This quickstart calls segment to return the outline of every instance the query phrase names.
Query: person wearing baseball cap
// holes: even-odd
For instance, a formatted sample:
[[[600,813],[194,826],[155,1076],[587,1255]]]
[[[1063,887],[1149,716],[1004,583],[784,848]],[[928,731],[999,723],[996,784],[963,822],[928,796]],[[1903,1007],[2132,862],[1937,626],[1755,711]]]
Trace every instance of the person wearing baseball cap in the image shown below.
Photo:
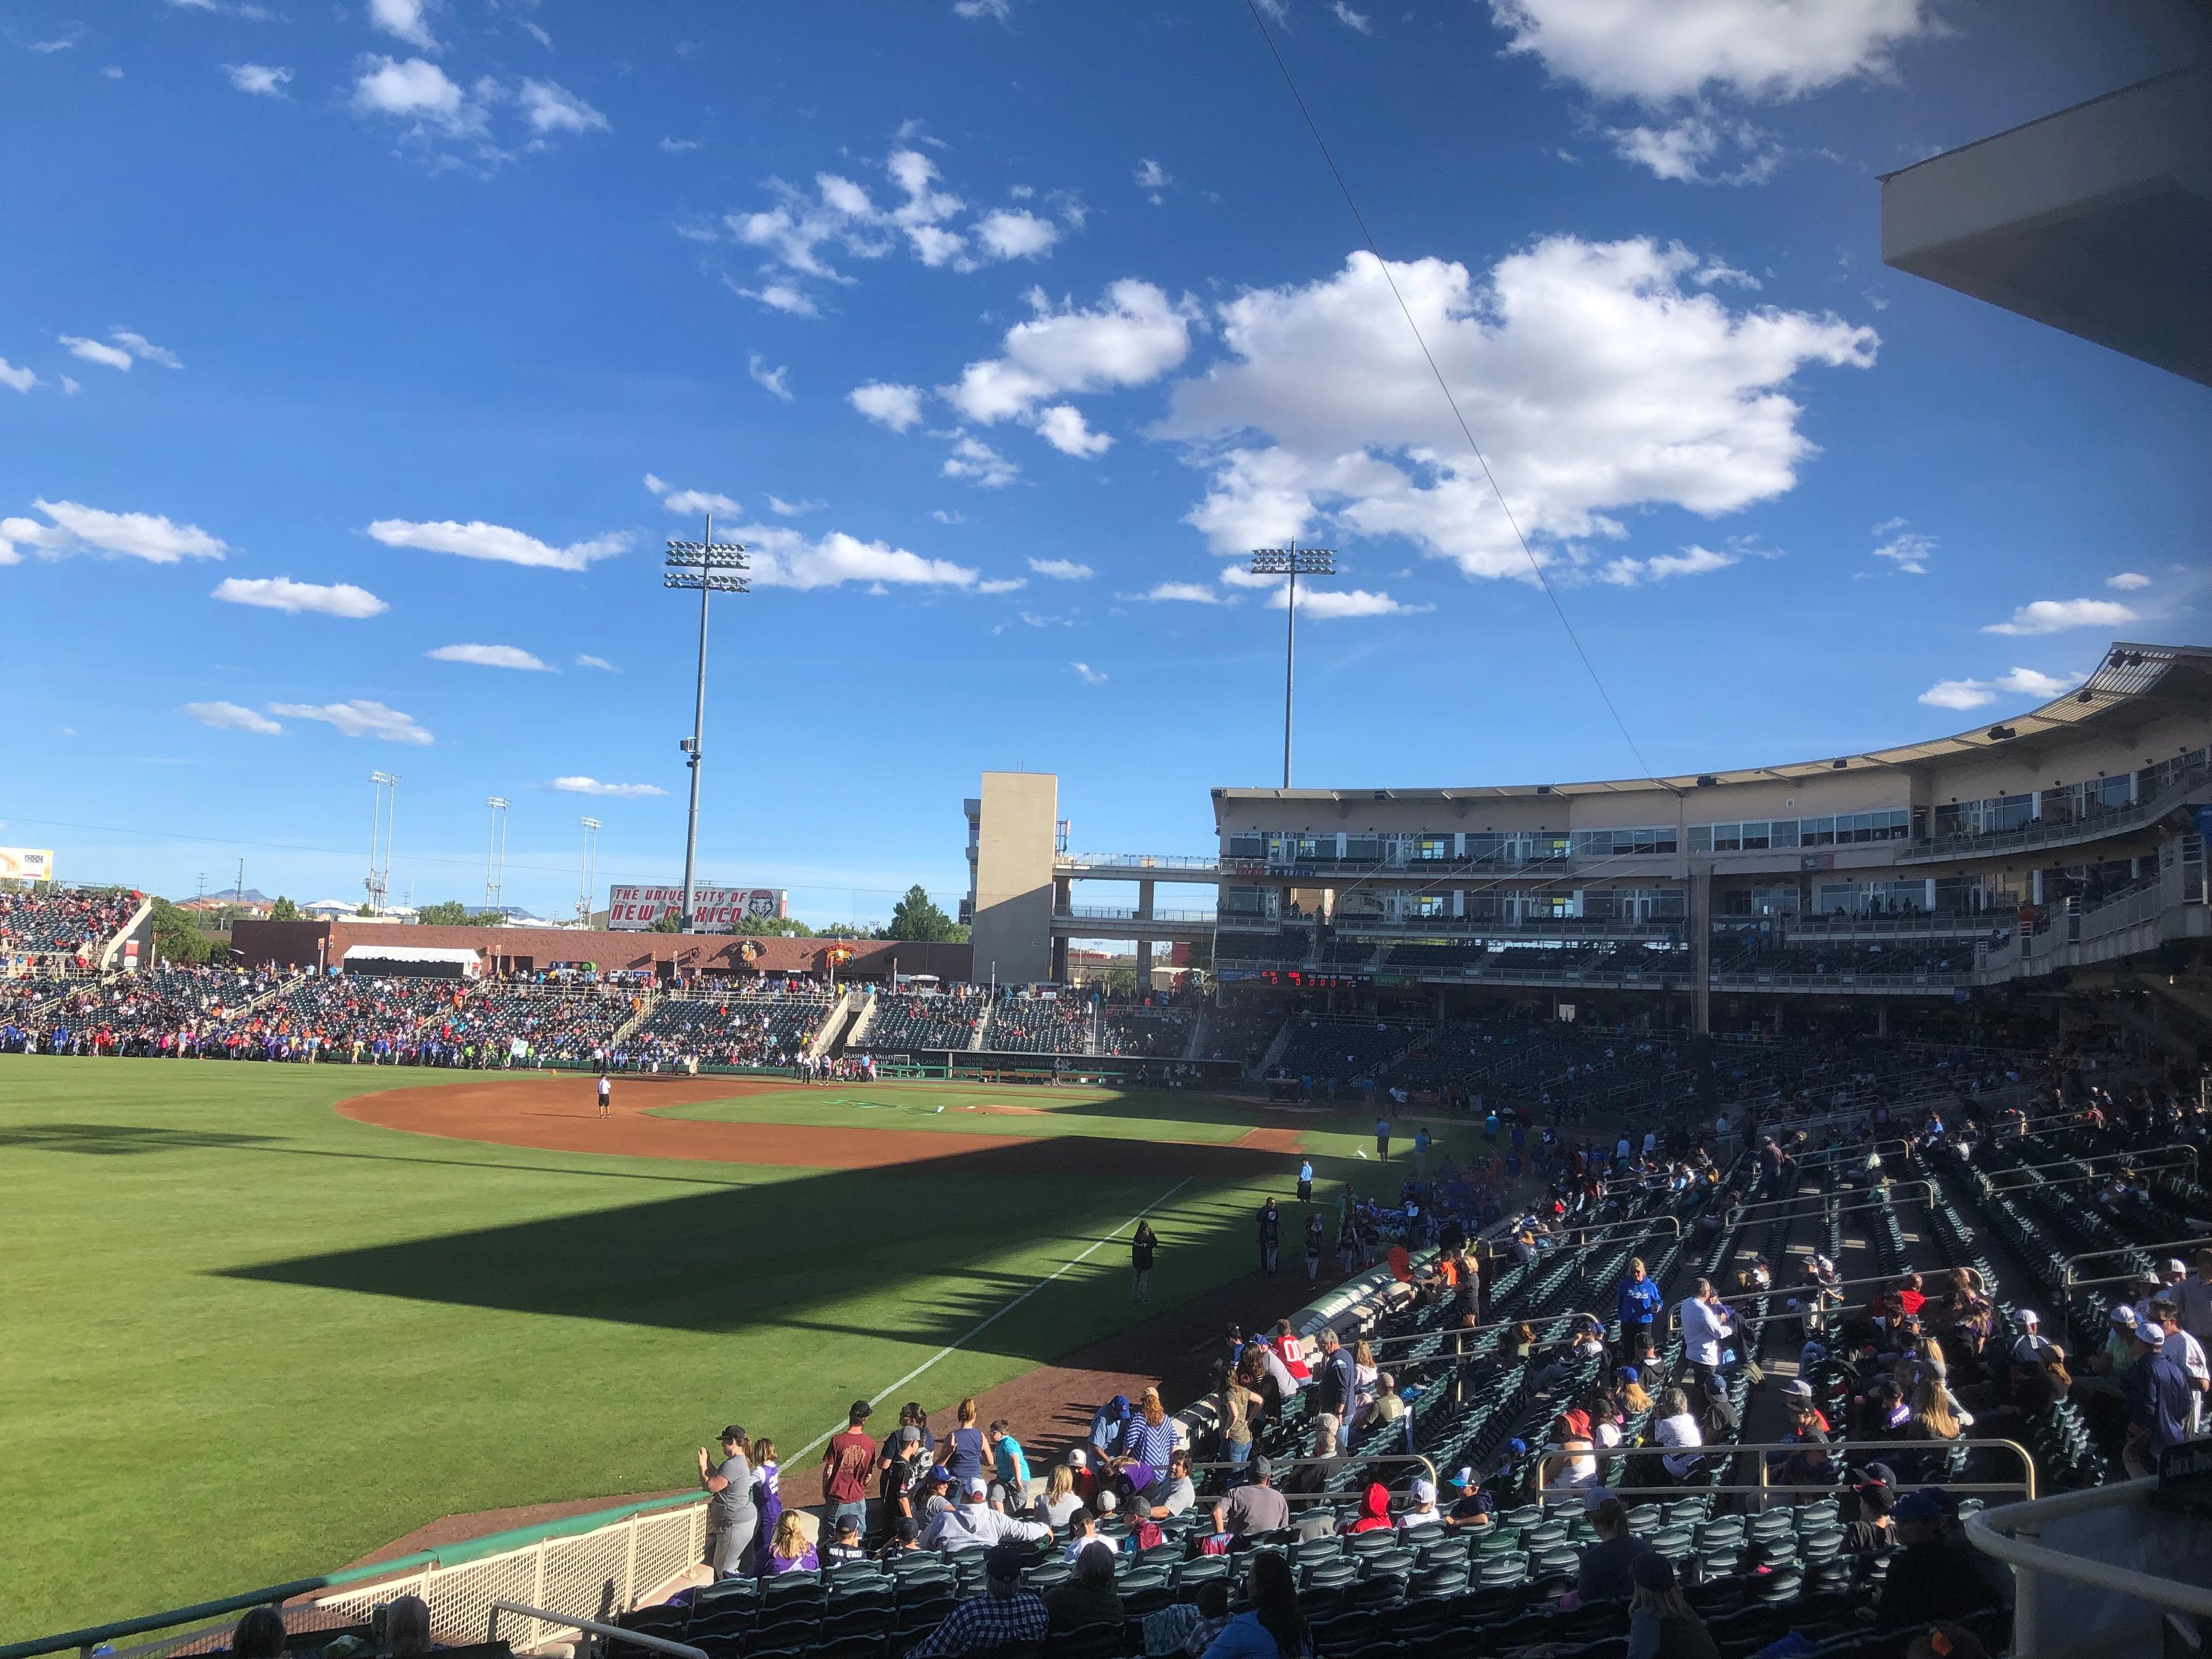
[[[1050,1619],[1042,1598],[1020,1583],[1030,1553],[1016,1542],[1000,1542],[985,1552],[986,1593],[960,1601],[934,1632],[908,1652],[908,1659],[931,1659],[1043,1643],[1049,1632]]]
[[[1410,1483],[1410,1506],[1398,1519],[1401,1540],[1409,1540],[1417,1529],[1439,1525],[1443,1518],[1437,1507],[1437,1484],[1425,1476],[1418,1476]]]
[[[2141,1479],[2155,1474],[2159,1452],[2188,1438],[2194,1392],[2179,1355],[2166,1352],[2166,1334],[2160,1323],[2152,1322],[2136,1324],[2129,1335],[2133,1360],[2123,1380],[2123,1398],[2128,1427],[2123,1450],[2124,1463],[2131,1477]]]
[[[936,1515],[922,1534],[923,1546],[949,1552],[979,1543],[987,1546],[1046,1542],[1051,1538],[1051,1529],[1038,1522],[1024,1520],[994,1510],[988,1506],[989,1483],[979,1474],[964,1479],[958,1486],[958,1501]]]
[[[1632,1592],[1629,1605],[1629,1650],[1641,1654],[1717,1657],[1718,1649],[1701,1617],[1686,1604],[1672,1562],[1657,1550],[1650,1550],[1634,1559],[1630,1568]]]
[[[848,1425],[825,1445],[821,1475],[825,1499],[831,1507],[828,1519],[830,1532],[835,1537],[840,1522],[849,1516],[865,1534],[868,1479],[877,1462],[878,1446],[862,1427],[873,1409],[866,1399],[854,1399],[848,1409]]]
[[[1486,1528],[1492,1524],[1496,1509],[1495,1500],[1485,1491],[1478,1471],[1471,1465],[1460,1468],[1447,1483],[1451,1490],[1451,1505],[1443,1519],[1447,1528]]]
[[[1231,1492],[1226,1508],[1226,1528],[1235,1537],[1277,1530],[1289,1524],[1290,1515],[1288,1501],[1271,1486],[1273,1471],[1269,1458],[1255,1455],[1247,1466],[1248,1481]]]
[[[2061,1352],[2039,1333],[2039,1316],[2035,1310],[2024,1308],[2016,1310],[2014,1318],[2019,1332],[2008,1347],[2008,1357],[2011,1365],[2032,1370],[2039,1368],[2048,1358]]]
[[[732,1423],[719,1436],[721,1460],[714,1463],[705,1446],[699,1449],[697,1461],[700,1485],[709,1493],[706,1563],[719,1578],[738,1576],[745,1571],[745,1559],[758,1528],[759,1513],[752,1497],[751,1445],[744,1426]]]

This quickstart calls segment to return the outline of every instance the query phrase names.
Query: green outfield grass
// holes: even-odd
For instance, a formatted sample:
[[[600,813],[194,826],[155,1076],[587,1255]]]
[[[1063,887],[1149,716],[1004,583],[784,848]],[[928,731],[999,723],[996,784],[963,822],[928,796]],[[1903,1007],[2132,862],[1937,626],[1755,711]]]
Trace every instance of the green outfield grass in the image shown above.
[[[410,1135],[337,1116],[332,1103],[368,1090],[439,1083],[435,1071],[0,1056],[0,1190],[5,1190],[7,1341],[0,1346],[0,1418],[10,1433],[0,1474],[0,1641],[121,1617],[335,1567],[442,1514],[684,1486],[696,1446],[728,1419],[775,1436],[787,1456],[839,1423],[844,1401],[879,1392],[1103,1237],[1112,1240],[900,1391],[936,1409],[1128,1323],[1125,1227],[1147,1205],[1164,1243],[1148,1315],[1249,1270],[1251,1213],[1263,1191],[1288,1194],[1289,1167],[1200,1181],[999,1175],[943,1158],[915,1167],[833,1172],[556,1153]],[[1259,1121],[1309,1132],[1323,1175],[1363,1182],[1367,1124],[1342,1116],[1258,1118],[1197,1095],[1033,1089],[1010,1092],[1050,1115],[943,1113],[988,1132],[1173,1139],[1222,1143]],[[730,1116],[803,1111],[862,1129],[879,1115],[839,1101],[954,1103],[986,1091],[952,1085],[820,1088],[696,1110]],[[882,1111],[900,1129],[923,1126],[918,1112]]]

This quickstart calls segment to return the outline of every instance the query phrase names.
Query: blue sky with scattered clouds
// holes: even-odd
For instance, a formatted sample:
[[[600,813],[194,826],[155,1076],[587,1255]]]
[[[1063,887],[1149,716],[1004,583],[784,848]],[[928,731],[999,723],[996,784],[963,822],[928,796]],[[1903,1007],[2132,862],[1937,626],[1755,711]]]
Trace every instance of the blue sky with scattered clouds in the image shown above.
[[[1202,850],[1211,786],[1272,782],[1279,765],[1282,593],[1239,579],[1243,550],[1297,536],[1337,548],[1340,574],[1301,606],[1300,782],[1425,785],[1632,775],[1641,770],[1530,570],[1534,555],[1650,768],[1689,770],[1851,750],[1972,725],[2070,685],[2112,637],[2200,639],[2208,412],[2202,388],[1883,268],[1876,174],[2158,71],[2177,51],[2150,4],[2085,9],[2041,0],[1261,0],[1277,41],[1389,266],[1377,265],[1241,0],[586,4],[580,0],[15,0],[0,17],[0,597],[9,738],[0,842],[58,848],[62,874],[190,892],[199,872],[304,898],[359,892],[374,767],[401,774],[394,897],[480,895],[486,795],[512,799],[507,897],[550,913],[574,902],[580,817],[602,819],[601,878],[667,880],[680,872],[695,611],[659,586],[660,543],[715,521],[753,549],[754,592],[716,608],[702,861],[713,878],[786,886],[810,919],[878,919],[915,878],[950,903],[964,886],[959,803],[984,768],[1056,769],[1079,842],[1100,849]],[[1478,467],[1399,307],[1403,296],[1511,509]]]

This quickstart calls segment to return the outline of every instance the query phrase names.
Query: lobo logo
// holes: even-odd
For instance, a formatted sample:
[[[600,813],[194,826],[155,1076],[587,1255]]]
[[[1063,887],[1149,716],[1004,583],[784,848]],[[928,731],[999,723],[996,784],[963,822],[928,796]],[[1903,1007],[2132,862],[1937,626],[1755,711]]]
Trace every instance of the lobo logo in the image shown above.
[[[738,951],[741,959],[749,963],[757,961],[762,954],[762,948],[757,940],[747,939],[739,945]]]

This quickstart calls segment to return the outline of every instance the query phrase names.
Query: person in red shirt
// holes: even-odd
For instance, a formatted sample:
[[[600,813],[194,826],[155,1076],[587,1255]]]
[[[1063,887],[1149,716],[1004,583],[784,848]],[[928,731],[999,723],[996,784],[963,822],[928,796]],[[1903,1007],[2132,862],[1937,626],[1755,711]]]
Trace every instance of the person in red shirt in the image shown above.
[[[1381,1483],[1372,1483],[1364,1489],[1358,1517],[1343,1529],[1349,1534],[1361,1534],[1376,1530],[1391,1531],[1395,1526],[1389,1515],[1389,1492]]]
[[[872,1409],[865,1399],[855,1399],[849,1408],[848,1428],[831,1438],[825,1448],[822,1472],[824,1498],[832,1507],[829,1521],[831,1534],[835,1536],[840,1522],[848,1516],[854,1519],[861,1534],[866,1535],[867,1483],[874,1467],[878,1446],[862,1426]]]
[[[1907,1316],[1917,1316],[1927,1299],[1923,1291],[1921,1277],[1917,1273],[1906,1275],[1891,1295],[1901,1315]]]

